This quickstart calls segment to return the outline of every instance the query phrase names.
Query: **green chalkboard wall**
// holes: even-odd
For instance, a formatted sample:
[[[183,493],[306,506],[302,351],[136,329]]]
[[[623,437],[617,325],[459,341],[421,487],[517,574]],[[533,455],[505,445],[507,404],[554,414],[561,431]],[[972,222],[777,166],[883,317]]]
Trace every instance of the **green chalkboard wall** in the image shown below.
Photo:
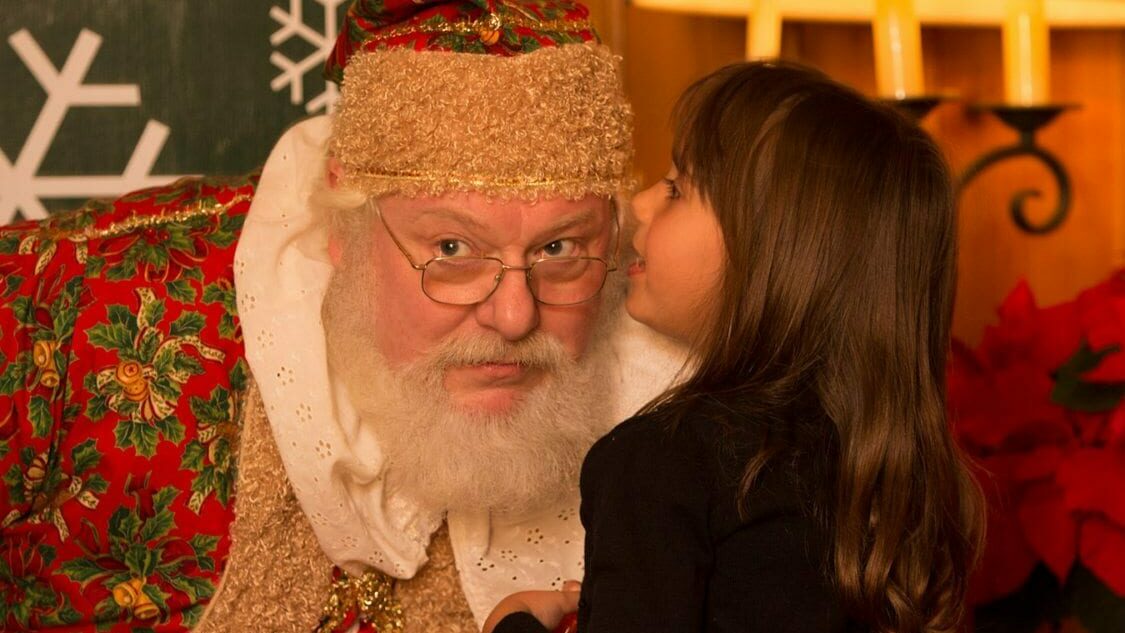
[[[70,208],[89,197],[110,197],[137,188],[165,183],[183,174],[238,174],[262,164],[279,133],[299,119],[331,109],[337,92],[320,76],[323,58],[331,47],[348,0],[0,0],[0,224],[39,217]]]

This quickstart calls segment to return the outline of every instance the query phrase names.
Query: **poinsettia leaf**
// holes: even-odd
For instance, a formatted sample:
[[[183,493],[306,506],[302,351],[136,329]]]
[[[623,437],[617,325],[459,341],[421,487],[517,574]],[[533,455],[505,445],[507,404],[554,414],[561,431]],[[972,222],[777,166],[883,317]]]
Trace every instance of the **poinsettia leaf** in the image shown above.
[[[39,582],[35,582],[24,588],[24,599],[34,607],[54,606],[55,602],[55,594],[50,587]]]
[[[80,558],[64,561],[60,567],[61,572],[72,580],[83,585],[93,579],[106,572],[106,570],[91,560]]]
[[[1125,394],[1125,383],[1098,383],[1083,381],[1082,375],[1096,368],[1108,355],[1121,352],[1120,348],[1114,345],[1093,351],[1084,340],[1079,348],[1055,373],[1056,383],[1051,395],[1051,402],[1073,410],[1091,413],[1104,412],[1114,410]]]
[[[91,475],[86,479],[85,488],[89,491],[96,494],[103,494],[108,488],[108,482],[99,474],[96,473]]]
[[[128,331],[126,327],[120,324],[97,324],[87,330],[87,338],[92,345],[108,350],[121,352],[133,349],[133,334]]]
[[[232,390],[239,392],[244,390],[247,382],[248,372],[247,368],[243,359],[240,357],[231,370],[230,375],[230,385]]]
[[[107,318],[109,324],[123,326],[134,337],[138,330],[137,320],[131,308],[127,306],[118,304],[106,306]]]
[[[26,377],[25,369],[31,357],[30,352],[26,352],[17,355],[4,369],[0,376],[0,395],[11,395],[22,389],[24,381]]]
[[[186,594],[193,603],[209,597],[214,594],[214,586],[206,579],[184,575],[177,574],[167,576],[168,583],[175,589]]]
[[[92,439],[88,439],[74,447],[71,451],[74,473],[79,474],[97,465],[100,461],[103,454],[96,449],[96,440]]]
[[[135,536],[139,532],[141,522],[135,513],[124,507],[119,507],[110,517],[108,525],[108,534],[111,539],[121,542],[132,542]]]
[[[220,318],[218,329],[220,336],[227,339],[234,339],[238,330],[238,326],[233,317],[229,314],[223,314]]]
[[[181,492],[174,486],[167,486],[157,491],[153,496],[153,507],[158,511],[168,507]]]
[[[23,470],[19,464],[13,464],[5,474],[3,480],[8,489],[9,500],[13,503],[18,504],[26,503],[27,499],[23,482]]]
[[[198,623],[205,609],[204,605],[200,604],[194,604],[181,610],[181,626],[189,630],[194,629]]]
[[[205,317],[201,314],[193,312],[185,312],[173,322],[170,328],[170,334],[174,337],[179,337],[199,334],[206,322]]]
[[[155,428],[145,422],[137,422],[130,419],[126,419],[119,422],[115,428],[115,445],[119,448],[134,448],[138,454],[147,457],[154,455],[159,436]]]
[[[29,624],[32,605],[24,601],[9,605],[9,617],[14,618],[23,630],[30,628]]]
[[[154,584],[149,583],[143,586],[142,590],[159,609],[163,614],[168,612],[167,600],[172,595],[167,593]]]
[[[86,259],[86,264],[85,273],[87,277],[95,278],[100,277],[106,263],[106,259],[104,257],[95,255],[88,255]]]
[[[205,285],[203,292],[203,301],[206,303],[220,303],[225,301],[229,291],[220,286],[218,283]]]
[[[35,396],[30,399],[28,413],[32,428],[33,437],[39,438],[43,438],[48,436],[53,425],[53,418],[49,404],[46,399],[39,396]]]
[[[75,610],[68,600],[63,595],[61,606],[52,612],[43,615],[40,619],[40,623],[44,628],[53,627],[61,627],[78,623],[82,620],[81,614]]]
[[[178,279],[166,283],[166,287],[169,297],[185,304],[191,304],[195,302],[196,298],[196,292],[193,285],[188,281],[184,279]]]
[[[232,485],[235,473],[232,471],[228,473],[218,473],[215,478],[215,488],[216,498],[222,506],[227,506],[230,501],[231,485]]]
[[[95,616],[98,622],[97,629],[99,631],[109,630],[115,626],[122,612],[122,608],[117,604],[112,595],[111,595],[98,603],[95,607]]]
[[[7,254],[14,254],[18,252],[20,240],[19,236],[15,233],[0,236],[0,253]]]
[[[213,389],[210,399],[192,397],[190,403],[191,411],[201,423],[210,424],[218,424],[228,420],[229,392],[220,386]]]
[[[180,468],[198,472],[203,466],[203,457],[205,454],[205,448],[198,440],[193,440],[185,446],[182,455]]]
[[[50,545],[44,544],[39,544],[36,548],[36,550],[42,560],[45,567],[49,567],[51,563],[55,560],[57,553],[56,548]]]
[[[35,325],[34,307],[30,298],[25,296],[20,296],[12,300],[9,305],[16,319],[21,323],[27,325]]]
[[[174,416],[169,416],[154,423],[160,433],[166,440],[176,444],[182,442],[185,436],[185,426]]]
[[[214,550],[220,540],[219,536],[200,534],[195,534],[188,540],[197,557],[203,557]]]
[[[149,543],[169,533],[175,525],[173,514],[170,510],[165,509],[158,512],[151,518],[144,522],[140,534],[140,538],[142,542]]]
[[[4,296],[12,294],[22,285],[25,280],[24,277],[17,275],[10,275],[5,280],[5,288],[3,291]]]
[[[138,323],[143,323],[149,326],[154,326],[160,323],[164,317],[166,311],[166,307],[162,301],[157,300],[150,302],[145,302],[142,306],[138,319]]]
[[[197,375],[205,372],[201,364],[196,358],[184,353],[177,353],[173,359],[173,363],[175,370],[191,375]]]
[[[193,480],[191,488],[194,492],[198,492],[204,495],[210,494],[215,489],[214,481],[215,477],[214,468],[209,466],[203,468],[197,477]]]
[[[143,363],[150,363],[154,357],[162,341],[162,336],[156,330],[146,330],[139,343],[136,349],[136,357]]]
[[[155,568],[159,557],[159,550],[150,549],[145,543],[134,543],[125,551],[124,562],[134,577],[147,578]]]
[[[1066,596],[1070,612],[1077,616],[1083,626],[1091,633],[1120,633],[1125,622],[1125,597],[1116,594],[1081,565],[1077,565],[1068,579],[1066,590]]]
[[[91,421],[97,421],[104,417],[108,409],[108,397],[103,395],[93,397],[87,402],[86,415]]]

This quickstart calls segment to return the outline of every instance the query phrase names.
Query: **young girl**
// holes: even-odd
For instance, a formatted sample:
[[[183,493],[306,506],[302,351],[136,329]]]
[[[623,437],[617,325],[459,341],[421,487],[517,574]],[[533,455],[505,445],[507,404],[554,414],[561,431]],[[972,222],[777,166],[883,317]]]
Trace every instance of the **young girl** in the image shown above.
[[[637,261],[629,269],[628,312],[637,319],[692,346],[695,361],[689,378],[596,443],[583,465],[581,517],[587,531],[585,577],[577,604],[579,633],[795,632],[868,631],[901,633],[954,631],[960,619],[967,576],[981,543],[981,499],[946,430],[944,381],[955,274],[954,205],[947,168],[936,145],[908,119],[810,70],[778,64],[737,64],[713,73],[690,88],[677,107],[673,167],[666,179],[635,197]],[[499,604],[485,627],[498,633],[551,629],[575,604],[577,592],[518,593]]]

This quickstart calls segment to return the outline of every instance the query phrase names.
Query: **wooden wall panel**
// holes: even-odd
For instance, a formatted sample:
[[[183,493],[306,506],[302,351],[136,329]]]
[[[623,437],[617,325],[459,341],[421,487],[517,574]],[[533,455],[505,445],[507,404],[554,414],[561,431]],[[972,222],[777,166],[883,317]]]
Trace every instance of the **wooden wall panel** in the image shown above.
[[[1125,32],[1117,30],[1055,30],[1052,34],[1052,96],[1059,101],[1082,104],[1080,109],[1066,113],[1042,132],[1042,145],[1055,152],[1070,172],[1073,193],[1071,215],[1059,231],[1043,237],[1022,234],[1007,216],[1008,199],[1016,190],[1030,186],[1044,189],[1042,198],[1029,203],[1032,218],[1043,215],[1054,205],[1056,192],[1046,169],[1024,158],[983,173],[963,194],[960,210],[960,278],[954,332],[962,339],[975,343],[985,325],[993,321],[997,304],[1020,277],[1027,277],[1043,305],[1066,299],[1125,262],[1125,61]],[[743,56],[745,23],[741,20],[666,13],[629,7],[623,17],[626,87],[636,109],[638,170],[644,183],[659,177],[668,166],[670,146],[669,111],[679,93],[696,78]],[[927,27],[923,34],[927,86],[934,91],[957,94],[962,100],[942,105],[923,122],[945,151],[956,173],[988,149],[1013,142],[1016,135],[990,115],[972,112],[966,103],[999,101],[1003,93],[999,28]],[[820,68],[831,76],[869,94],[874,94],[874,59],[870,27],[855,24],[785,23],[781,56]]]

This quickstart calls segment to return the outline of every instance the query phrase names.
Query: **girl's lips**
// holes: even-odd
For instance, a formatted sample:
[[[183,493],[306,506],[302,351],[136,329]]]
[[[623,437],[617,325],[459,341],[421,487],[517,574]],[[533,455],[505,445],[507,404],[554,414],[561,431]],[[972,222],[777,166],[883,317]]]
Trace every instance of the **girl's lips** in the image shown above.
[[[642,258],[636,258],[629,266],[627,270],[627,275],[632,276],[643,273],[645,270],[645,260]]]

